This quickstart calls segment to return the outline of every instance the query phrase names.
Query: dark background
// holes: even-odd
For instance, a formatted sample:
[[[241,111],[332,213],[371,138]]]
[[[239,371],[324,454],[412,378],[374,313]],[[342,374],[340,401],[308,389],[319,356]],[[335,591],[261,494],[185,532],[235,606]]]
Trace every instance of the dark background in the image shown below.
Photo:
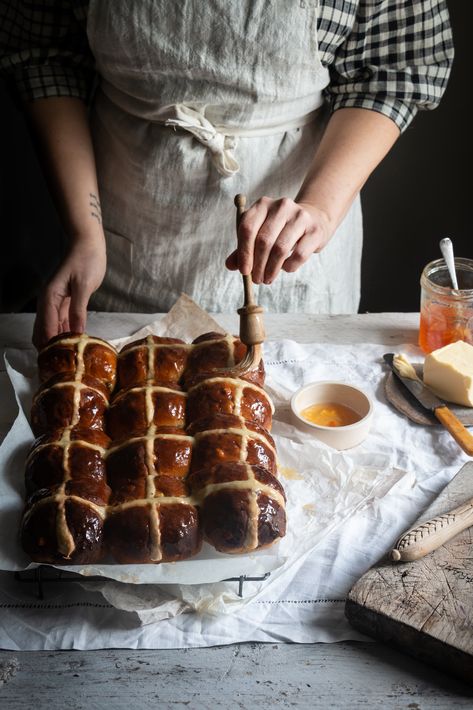
[[[423,266],[429,261],[441,257],[438,244],[442,237],[448,236],[452,239],[456,255],[473,258],[473,234],[467,219],[473,200],[469,192],[471,188],[471,92],[472,83],[471,32],[473,17],[471,0],[450,0],[448,4],[453,31],[455,59],[449,83],[441,103],[437,110],[419,112],[413,122],[369,180],[362,192],[365,231],[362,270],[362,295],[359,312],[402,311],[419,311],[419,279]]]
[[[451,236],[457,256],[473,257],[473,238],[467,231],[467,211],[472,200],[467,192],[470,183],[471,142],[467,127],[469,115],[467,104],[471,103],[471,56],[467,42],[473,27],[472,2],[450,0],[449,6],[454,35],[456,57],[449,85],[440,107],[433,112],[420,112],[385,160],[369,180],[362,193],[365,233],[362,273],[362,294],[360,312],[401,311],[417,311],[419,306],[419,277],[425,263],[440,256],[438,244],[441,237]],[[0,261],[0,312],[35,310],[35,295],[42,279],[55,268],[62,253],[64,241],[59,223],[41,173],[23,116],[0,83],[0,101],[3,129],[0,133],[0,232],[2,240],[2,257]]]

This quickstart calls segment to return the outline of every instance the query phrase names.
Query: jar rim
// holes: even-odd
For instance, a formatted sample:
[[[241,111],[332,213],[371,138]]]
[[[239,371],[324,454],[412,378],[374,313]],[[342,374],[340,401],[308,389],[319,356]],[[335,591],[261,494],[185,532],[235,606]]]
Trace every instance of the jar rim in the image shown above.
[[[441,258],[432,261],[427,264],[422,271],[420,283],[423,288],[427,287],[432,291],[441,295],[448,296],[457,300],[465,300],[473,298],[473,288],[469,289],[462,289],[456,290],[449,286],[442,286],[429,279],[429,275],[442,269],[447,271],[447,267],[445,259]],[[461,257],[454,257],[455,268],[461,267],[473,273],[473,259]]]

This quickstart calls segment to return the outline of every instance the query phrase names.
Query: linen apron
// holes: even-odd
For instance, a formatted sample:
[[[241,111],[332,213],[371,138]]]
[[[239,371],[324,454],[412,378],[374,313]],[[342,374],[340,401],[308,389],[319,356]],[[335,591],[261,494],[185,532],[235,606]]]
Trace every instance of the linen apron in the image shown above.
[[[106,280],[90,302],[93,309],[114,311],[167,312],[183,291],[210,312],[233,311],[243,303],[242,276],[225,268],[225,259],[236,247],[234,194],[246,193],[249,204],[263,195],[275,198],[297,196],[324,129],[322,90],[329,84],[329,72],[320,62],[317,41],[317,0],[139,0],[133,3],[91,0],[86,31],[101,79],[91,117],[108,258]],[[358,198],[327,247],[294,273],[281,272],[272,285],[255,286],[256,300],[271,312],[350,313],[358,309],[362,236],[361,210]]]

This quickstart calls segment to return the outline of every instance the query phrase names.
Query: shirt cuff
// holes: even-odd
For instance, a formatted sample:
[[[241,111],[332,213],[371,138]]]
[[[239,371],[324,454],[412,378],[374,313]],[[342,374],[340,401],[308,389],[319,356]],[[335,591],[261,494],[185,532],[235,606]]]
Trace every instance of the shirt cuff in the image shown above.
[[[24,102],[42,98],[57,97],[70,97],[77,98],[87,101],[90,94],[94,72],[70,66],[47,64],[18,67],[11,75],[12,81],[19,96]]]
[[[343,94],[345,95],[332,96],[332,112],[342,108],[361,108],[375,111],[384,115],[394,121],[402,133],[409,125],[415,116],[418,110],[417,104],[412,103],[408,103],[396,98],[390,97],[381,97],[356,94]]]

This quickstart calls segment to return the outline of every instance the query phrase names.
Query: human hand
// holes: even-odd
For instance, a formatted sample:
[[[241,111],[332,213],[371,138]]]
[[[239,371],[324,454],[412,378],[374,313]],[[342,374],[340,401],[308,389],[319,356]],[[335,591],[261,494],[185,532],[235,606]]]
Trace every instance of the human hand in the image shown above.
[[[42,348],[50,338],[60,333],[69,331],[82,332],[86,329],[87,306],[91,295],[101,284],[105,274],[106,266],[105,238],[99,239],[95,236],[90,239],[85,238],[73,242],[68,254],[54,275],[38,297],[37,313],[33,331],[33,342],[37,349]]]
[[[332,233],[328,217],[322,210],[306,202],[296,202],[288,198],[276,199],[262,197],[249,208],[242,216],[238,230],[238,248],[226,259],[226,266],[231,270],[239,269],[242,274],[251,274],[254,283],[271,284],[282,269],[288,272],[294,272],[307,261],[313,253],[321,251],[329,240]]]

